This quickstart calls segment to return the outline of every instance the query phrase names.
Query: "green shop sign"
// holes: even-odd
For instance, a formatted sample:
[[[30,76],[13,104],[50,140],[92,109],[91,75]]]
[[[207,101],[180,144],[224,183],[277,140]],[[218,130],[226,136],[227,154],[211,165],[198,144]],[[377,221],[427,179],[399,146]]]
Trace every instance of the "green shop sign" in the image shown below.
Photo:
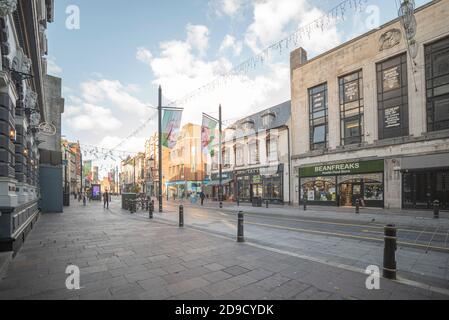
[[[384,172],[384,160],[375,160],[373,161],[356,161],[343,163],[327,164],[320,165],[308,167],[304,167],[299,169],[299,173],[300,177],[317,177],[322,176],[345,175],[351,174],[374,173]]]

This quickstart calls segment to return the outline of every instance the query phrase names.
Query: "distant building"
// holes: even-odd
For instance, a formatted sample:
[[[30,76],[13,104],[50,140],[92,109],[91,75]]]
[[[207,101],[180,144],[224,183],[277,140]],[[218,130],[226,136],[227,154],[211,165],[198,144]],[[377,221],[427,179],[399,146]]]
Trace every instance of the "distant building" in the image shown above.
[[[206,174],[204,165],[206,160],[202,157],[201,148],[201,126],[192,124],[186,124],[181,130],[177,138],[175,147],[169,152],[169,165],[168,172],[163,172],[168,178],[166,183],[169,197],[173,197],[174,196],[178,198],[185,197],[190,193],[200,192],[202,189],[202,185]]]

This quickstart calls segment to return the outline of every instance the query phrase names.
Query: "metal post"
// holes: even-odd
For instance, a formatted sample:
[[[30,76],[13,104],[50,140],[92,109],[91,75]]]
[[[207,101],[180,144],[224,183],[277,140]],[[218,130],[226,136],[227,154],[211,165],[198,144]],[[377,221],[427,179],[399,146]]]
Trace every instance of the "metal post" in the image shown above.
[[[162,89],[160,85],[159,87],[158,96],[158,132],[159,148],[158,146],[159,161],[158,166],[159,164],[159,190],[158,194],[159,204],[159,211],[161,214],[163,210],[162,195],[162,182],[163,184],[162,177]]]
[[[396,266],[396,262],[397,238],[397,228],[393,225],[387,225],[385,228],[385,241],[384,254],[383,273],[383,277],[392,280],[396,280],[396,275],[397,271]]]
[[[182,228],[184,227],[184,209],[183,205],[180,205],[179,208],[179,227]]]
[[[223,208],[223,195],[222,176],[223,161],[222,156],[222,107],[220,103],[219,108],[219,205],[220,209]]]
[[[356,199],[356,202],[355,213],[358,214],[360,213],[360,200],[358,199]]]
[[[242,211],[241,210],[238,214],[238,225],[237,232],[238,230],[237,238],[237,242],[241,243],[245,242],[244,235],[244,215]]]
[[[306,195],[308,194],[304,193],[303,200],[303,205],[304,211],[307,211],[307,200]]]
[[[149,218],[150,220],[153,219],[154,207],[154,201],[152,200],[149,205]]]
[[[439,219],[440,208],[440,204],[439,200],[435,200],[433,203],[434,219]]]
[[[270,201],[266,200],[266,207],[268,210],[269,206],[269,202]]]

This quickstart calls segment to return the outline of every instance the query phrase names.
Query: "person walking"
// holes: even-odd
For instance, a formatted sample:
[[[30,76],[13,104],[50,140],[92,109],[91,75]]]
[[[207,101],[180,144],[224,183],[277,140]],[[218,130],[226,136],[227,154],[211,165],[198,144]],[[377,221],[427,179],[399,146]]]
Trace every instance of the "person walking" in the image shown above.
[[[87,200],[85,191],[82,196],[83,198],[83,206],[86,206]]]
[[[106,190],[104,194],[103,193],[104,207],[105,208],[109,209],[109,194],[107,190]]]
[[[203,191],[202,190],[200,194],[201,202],[201,206],[203,206],[204,205],[205,195]]]

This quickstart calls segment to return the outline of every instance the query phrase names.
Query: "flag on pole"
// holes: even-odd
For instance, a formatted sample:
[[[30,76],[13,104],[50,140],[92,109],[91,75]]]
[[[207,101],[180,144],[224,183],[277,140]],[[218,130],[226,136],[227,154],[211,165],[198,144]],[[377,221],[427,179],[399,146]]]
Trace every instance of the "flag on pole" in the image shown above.
[[[182,117],[182,109],[175,109],[169,108],[171,109],[164,109],[164,113],[162,121],[162,145],[170,149],[174,148],[179,131]]]
[[[219,121],[216,119],[208,115],[203,113],[203,119],[201,131],[201,137],[202,149],[204,154],[214,156],[213,151],[213,145],[215,141],[218,137],[217,129]]]

